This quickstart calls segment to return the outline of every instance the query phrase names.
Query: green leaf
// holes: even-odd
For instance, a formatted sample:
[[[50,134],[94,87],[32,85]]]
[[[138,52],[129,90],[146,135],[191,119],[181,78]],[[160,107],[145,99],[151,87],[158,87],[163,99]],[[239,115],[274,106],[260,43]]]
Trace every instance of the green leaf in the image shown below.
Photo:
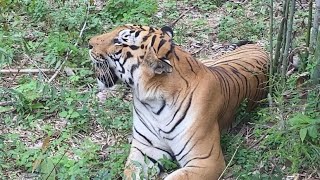
[[[309,124],[312,120],[311,118],[305,115],[301,114],[297,114],[297,115],[290,119],[289,120],[290,125],[293,126],[299,126],[305,124]]]
[[[56,172],[54,168],[54,164],[52,160],[49,158],[48,158],[42,162],[41,165],[40,171],[42,175],[42,178],[41,179],[51,180],[55,180],[56,178]]]
[[[314,125],[309,127],[308,128],[308,134],[311,138],[316,139],[318,136],[318,130],[316,126]]]
[[[63,118],[64,118],[68,116],[68,112],[67,111],[63,111],[59,113],[59,116]]]
[[[1,106],[0,107],[0,113],[7,112],[15,109],[13,108],[15,107],[10,106],[6,106],[8,107],[4,106],[5,107]]]
[[[306,136],[308,129],[306,128],[300,129],[300,133],[299,131],[301,141],[303,142]]]
[[[71,118],[76,118],[80,116],[81,115],[77,112],[76,111],[72,112],[72,113],[70,117]]]

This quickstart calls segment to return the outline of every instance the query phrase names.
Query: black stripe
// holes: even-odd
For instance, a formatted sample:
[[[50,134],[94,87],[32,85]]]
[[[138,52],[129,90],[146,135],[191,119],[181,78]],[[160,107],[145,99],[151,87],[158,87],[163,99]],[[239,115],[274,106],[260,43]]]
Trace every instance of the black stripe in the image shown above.
[[[155,34],[152,38],[151,45],[152,47],[154,45],[156,37],[156,36]]]
[[[141,42],[145,42],[150,36],[148,35],[143,37],[143,41]]]
[[[167,131],[160,130],[163,132],[167,134],[168,134],[174,131],[177,126],[182,122],[188,112],[189,109],[191,105],[193,95],[193,91],[191,95],[190,94],[189,103],[188,102],[187,107],[183,114],[183,115],[176,123],[170,130],[166,132]]]
[[[129,51],[127,51],[126,55],[126,59],[133,57],[132,53]],[[124,64],[124,63],[123,62],[123,64]]]
[[[152,146],[153,146],[153,143],[150,141],[152,140],[150,140],[145,136],[139,132],[136,128],[135,126],[134,128],[135,133],[136,132],[144,139]]]
[[[135,50],[139,49],[139,47],[135,45],[130,45],[129,48],[133,50]]]
[[[129,84],[132,85],[134,84],[133,80],[131,79],[133,78],[129,78]]]
[[[160,49],[167,41],[163,39],[161,39],[158,46],[158,52]]]
[[[182,167],[186,167],[188,163],[189,163],[194,160],[201,159],[206,159],[210,157],[214,146],[213,144],[212,147],[208,155],[201,157],[202,156],[198,157],[195,157],[187,161]]]
[[[164,100],[163,99],[162,104],[161,108],[155,113],[158,115],[161,113],[164,108],[166,104],[166,101]]]
[[[134,110],[136,113],[138,117],[138,118],[143,124],[147,129],[148,130],[156,137],[159,139],[158,135],[153,132],[146,123],[143,119],[138,111],[134,105]]]
[[[122,49],[119,50],[119,51],[114,54],[117,55],[118,55],[122,53]]]
[[[168,154],[172,160],[176,158],[172,155],[172,153],[166,150],[162,149],[159,147],[153,147]]]
[[[200,139],[198,139],[194,144],[188,151],[189,152],[186,152],[182,157],[181,155],[181,159],[180,157],[178,161],[181,161],[185,156],[191,152],[191,151],[197,144]]]
[[[137,139],[134,135],[132,138],[136,141],[143,145],[149,147],[153,147],[149,144],[146,144]]]
[[[187,141],[187,143],[186,141],[183,147],[178,154],[174,154],[175,157],[179,156],[184,150],[189,143],[193,136],[195,135],[196,131],[193,131],[195,132],[191,135]]]
[[[142,152],[139,148],[134,146],[133,148],[137,149],[141,154],[149,159],[152,163],[157,164],[160,171],[160,172],[164,172],[164,170],[163,166],[159,163],[158,162],[158,161],[149,156]]]
[[[196,74],[195,71],[194,71],[192,66],[189,61],[189,58],[187,58],[187,61],[190,67],[192,72],[195,74]]]
[[[141,32],[142,31],[136,31],[135,34],[136,39],[137,38]]]
[[[173,116],[173,117],[170,122],[169,122],[165,125],[168,126],[175,118],[175,117],[179,111],[180,111],[181,107],[184,103],[187,98],[184,98],[182,102],[180,104],[178,108],[177,110],[176,108],[176,111]],[[189,100],[190,102],[190,97]],[[180,93],[179,94],[180,96]]]
[[[140,66],[138,64],[134,64],[134,66],[133,64],[130,71],[131,77],[133,77],[133,75],[134,71]]]

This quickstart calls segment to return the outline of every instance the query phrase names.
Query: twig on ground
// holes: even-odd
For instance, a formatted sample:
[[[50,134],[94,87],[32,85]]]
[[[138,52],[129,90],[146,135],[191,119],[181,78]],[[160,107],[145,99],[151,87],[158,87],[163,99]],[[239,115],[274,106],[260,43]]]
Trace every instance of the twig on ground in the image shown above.
[[[197,54],[205,48],[205,46],[202,47],[196,51],[191,54],[193,55]]]
[[[239,142],[239,144],[236,149],[232,156],[227,165],[219,177],[218,180],[220,180],[228,168],[231,164],[235,156],[235,155],[237,152],[239,148],[242,143],[242,142],[243,141]]]
[[[0,102],[0,106],[8,106],[13,105],[13,101],[3,101],[5,102]]]
[[[6,113],[11,112],[16,110],[16,108],[12,107],[11,107],[8,109],[0,110],[0,113]]]
[[[48,175],[45,180],[48,180],[50,177],[52,173],[56,168],[57,166],[65,155],[66,155],[67,151],[71,148],[70,147],[69,145],[68,147],[65,151],[63,155],[62,155],[58,161],[54,166],[53,168]]]
[[[172,27],[174,27],[177,22],[187,14],[185,13],[187,13],[196,7],[196,5],[193,6],[184,12],[176,19],[172,22],[171,22],[169,26]]]
[[[53,73],[57,71],[53,69],[0,69],[0,74],[6,74],[21,73],[38,73],[40,72]],[[73,70],[83,69],[85,68],[73,68]]]
[[[37,64],[36,62],[32,60],[28,54],[25,54],[25,55],[29,61],[35,65],[36,67],[37,69],[38,67],[39,73],[40,71],[43,75],[43,76],[47,82],[48,77],[41,69]]]
[[[71,50],[69,51],[68,51],[64,60],[59,67],[55,73],[48,81],[48,83],[51,83],[59,73],[63,67],[65,63],[68,59],[70,55],[73,51]],[[77,46],[79,42],[79,38],[80,40],[82,36],[85,29],[87,23],[87,19],[89,14],[89,9],[90,3],[88,2],[86,15],[84,23],[80,32],[78,38],[75,43],[74,46]]]
[[[264,135],[259,138],[261,139],[258,139],[255,143],[251,145],[248,149],[251,149],[261,142],[268,134],[267,132],[265,135],[264,133]]]

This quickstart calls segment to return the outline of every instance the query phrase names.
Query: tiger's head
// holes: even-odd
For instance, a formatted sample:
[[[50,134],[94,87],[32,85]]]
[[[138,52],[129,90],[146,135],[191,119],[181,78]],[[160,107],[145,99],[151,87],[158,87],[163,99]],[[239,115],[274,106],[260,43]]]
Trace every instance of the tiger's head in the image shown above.
[[[173,32],[170,27],[156,28],[146,26],[130,25],[125,25],[117,28],[110,32],[92,37],[89,41],[89,54],[96,68],[96,73],[98,81],[101,84],[106,87],[110,87],[114,85],[118,79],[120,79],[132,88],[140,76],[139,73],[143,72],[149,76],[161,75],[172,71],[172,67],[169,58],[174,46],[172,42]],[[139,69],[143,71],[136,71]]]

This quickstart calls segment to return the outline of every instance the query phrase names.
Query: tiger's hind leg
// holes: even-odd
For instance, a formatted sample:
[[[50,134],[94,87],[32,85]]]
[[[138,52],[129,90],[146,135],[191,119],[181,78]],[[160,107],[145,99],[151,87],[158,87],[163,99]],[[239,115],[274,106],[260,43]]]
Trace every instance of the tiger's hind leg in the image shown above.
[[[170,155],[167,151],[165,151],[160,148],[146,145],[134,139],[133,139],[131,148],[126,165],[125,172],[124,170],[125,179],[127,180],[138,179],[150,179],[154,174],[159,175],[159,173],[163,171],[163,168],[159,161],[159,159],[163,158],[164,156],[168,158],[168,159],[172,159]]]

